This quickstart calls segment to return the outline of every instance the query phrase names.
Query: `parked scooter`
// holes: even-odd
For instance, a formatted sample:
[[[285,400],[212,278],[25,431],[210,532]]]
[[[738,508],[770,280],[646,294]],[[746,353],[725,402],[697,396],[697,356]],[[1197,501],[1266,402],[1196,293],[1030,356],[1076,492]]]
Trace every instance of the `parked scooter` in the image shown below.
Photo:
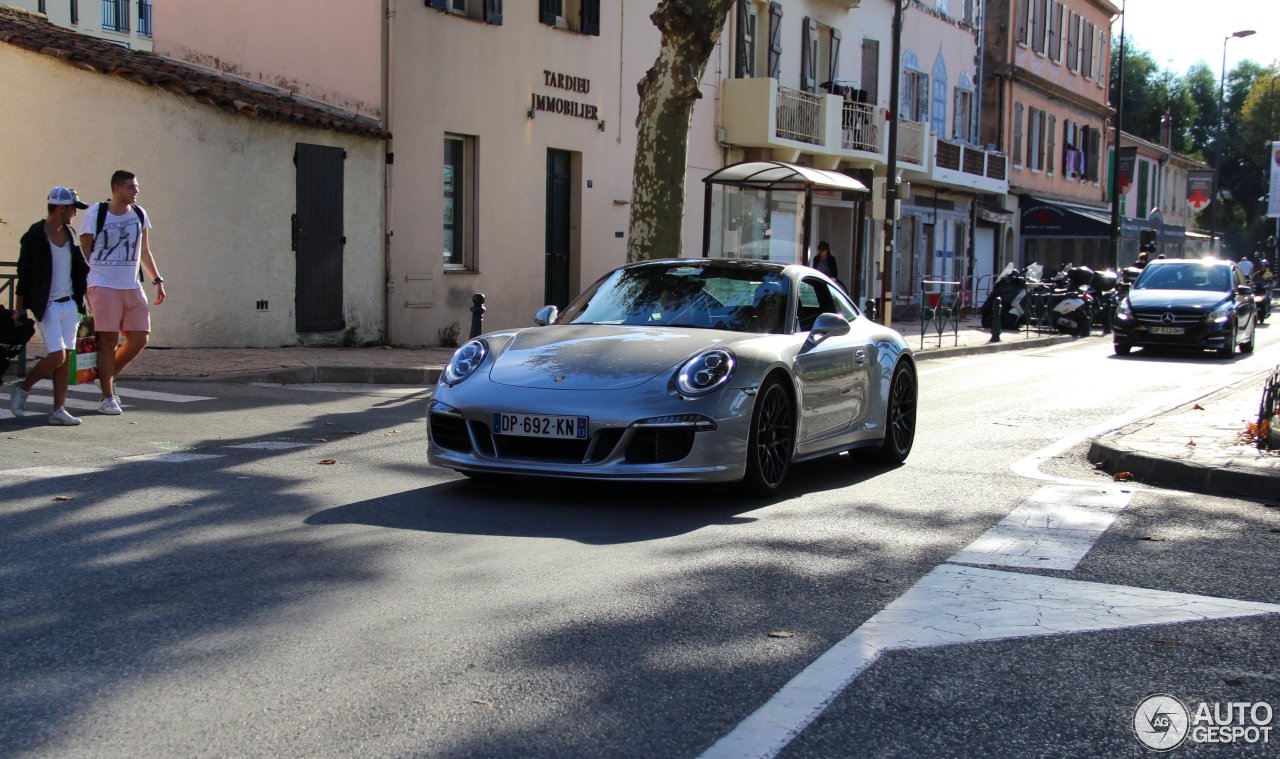
[[[1104,335],[1111,333],[1113,316],[1119,301],[1119,295],[1117,289],[1120,277],[1114,270],[1108,269],[1094,272],[1089,288],[1089,294],[1093,296],[1094,300],[1093,304],[1094,324],[1099,327]]]
[[[1027,276],[1009,263],[994,282],[990,294],[981,309],[981,326],[990,329],[994,321],[993,313],[996,299],[1000,299],[1002,313],[1000,322],[1003,329],[1017,329],[1026,321],[1025,304],[1027,293]]]
[[[1043,317],[1052,329],[1079,336],[1088,336],[1091,330],[1094,310],[1093,305],[1094,298],[1088,291],[1094,276],[1093,270],[1087,267],[1075,267],[1068,263],[1049,282],[1041,284],[1035,297],[1043,302]]]

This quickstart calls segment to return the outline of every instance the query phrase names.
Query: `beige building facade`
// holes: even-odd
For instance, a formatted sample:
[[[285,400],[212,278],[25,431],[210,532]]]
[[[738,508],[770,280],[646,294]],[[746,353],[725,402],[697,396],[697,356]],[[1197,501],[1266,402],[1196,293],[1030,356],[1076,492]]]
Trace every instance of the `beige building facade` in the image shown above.
[[[0,29],[8,43],[0,43],[0,93],[7,106],[0,114],[0,160],[8,178],[0,187],[0,260],[16,261],[19,238],[30,224],[46,215],[45,197],[51,185],[73,185],[88,203],[107,198],[111,173],[121,167],[138,173],[142,190],[139,201],[152,220],[151,245],[167,284],[168,300],[154,309],[153,346],[277,346],[304,343],[372,343],[383,339],[385,274],[381,217],[382,143],[377,125],[184,67],[77,34],[19,10],[0,8]]]

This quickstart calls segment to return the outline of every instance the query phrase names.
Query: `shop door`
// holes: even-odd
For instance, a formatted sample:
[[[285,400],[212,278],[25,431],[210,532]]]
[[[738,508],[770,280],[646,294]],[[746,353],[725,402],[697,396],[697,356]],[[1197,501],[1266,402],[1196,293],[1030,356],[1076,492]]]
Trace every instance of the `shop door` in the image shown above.
[[[549,149],[547,161],[546,204],[546,230],[545,303],[564,309],[570,298],[570,267],[571,175],[571,152]]]
[[[295,255],[295,318],[297,331],[332,331],[345,329],[343,312],[343,250],[346,241],[343,224],[343,194],[345,149],[300,143],[295,148],[296,184],[295,212],[292,219],[292,236]]]
[[[992,227],[980,225],[974,228],[974,253],[973,290],[976,302],[977,298],[984,296],[989,290],[994,278],[995,268],[995,240],[996,230]]]
[[[818,242],[824,240],[828,242],[837,266],[837,280],[849,293],[854,273],[854,221],[855,213],[852,207],[817,205],[817,240],[811,241],[810,256],[816,256]]]

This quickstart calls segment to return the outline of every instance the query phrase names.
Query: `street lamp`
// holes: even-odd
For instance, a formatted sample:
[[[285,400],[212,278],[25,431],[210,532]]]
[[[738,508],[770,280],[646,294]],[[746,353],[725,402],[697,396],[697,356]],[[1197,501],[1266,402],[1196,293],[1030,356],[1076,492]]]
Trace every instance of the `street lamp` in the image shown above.
[[[1243,38],[1255,34],[1255,30],[1240,30],[1224,38],[1218,107],[1217,132],[1215,140],[1215,158],[1212,200],[1211,250],[1217,252],[1218,210],[1220,203],[1219,193],[1220,187],[1223,117],[1227,44],[1232,38]]]

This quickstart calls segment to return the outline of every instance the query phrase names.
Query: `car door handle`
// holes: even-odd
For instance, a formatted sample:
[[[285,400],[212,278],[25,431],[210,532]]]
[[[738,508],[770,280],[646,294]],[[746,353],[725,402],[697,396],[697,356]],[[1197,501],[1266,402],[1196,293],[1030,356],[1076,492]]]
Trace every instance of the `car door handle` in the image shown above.
[[[864,364],[866,361],[866,354],[865,350],[858,349],[854,354],[855,362],[858,364]]]

